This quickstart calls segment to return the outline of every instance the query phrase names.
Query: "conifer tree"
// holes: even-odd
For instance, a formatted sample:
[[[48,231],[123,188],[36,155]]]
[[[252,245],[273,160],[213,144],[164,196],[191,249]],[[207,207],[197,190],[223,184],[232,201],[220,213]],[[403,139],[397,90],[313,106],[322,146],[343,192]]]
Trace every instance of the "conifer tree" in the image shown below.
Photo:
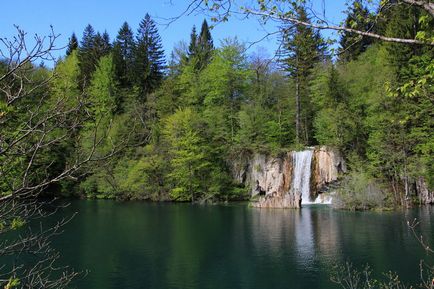
[[[97,33],[94,39],[93,54],[96,63],[97,63],[101,57],[109,54],[111,49],[111,45],[109,36],[106,30],[103,34]]]
[[[384,20],[384,33],[390,37],[406,37],[417,38],[420,33],[427,35],[433,32],[434,19],[428,20],[424,26],[420,20],[421,17],[427,16],[427,14],[416,7],[397,6],[389,10]],[[411,58],[422,55],[427,53],[431,58],[434,57],[434,50],[432,47],[420,45],[403,45],[395,43],[387,43],[385,45],[388,52],[388,59],[394,67],[400,79],[409,67]]]
[[[110,37],[106,29],[102,35],[102,49],[103,55],[106,55],[110,53],[112,48],[111,41],[110,42]]]
[[[142,98],[146,98],[146,95],[154,91],[160,84],[163,78],[165,64],[164,53],[161,38],[155,23],[151,18],[149,14],[146,14],[144,19],[140,22],[137,37],[137,43],[134,56],[135,66],[136,83],[140,89]]]
[[[345,61],[354,60],[370,46],[374,41],[374,39],[369,37],[348,33],[343,33],[340,40],[339,59]],[[373,16],[363,4],[361,0],[355,0],[349,12],[345,21],[345,26],[364,31],[373,31],[374,27],[374,23]]]
[[[134,38],[133,33],[130,27],[125,21],[119,31],[113,46],[113,59],[116,72],[115,74],[120,84],[124,87],[128,86],[132,83],[133,75],[133,65],[134,63],[133,54],[136,44]]]
[[[190,43],[188,49],[188,55],[189,59],[197,55],[198,49],[198,37],[195,26],[193,26],[192,31],[190,37]]]
[[[282,58],[281,60],[284,68],[289,75],[294,79],[295,85],[295,97],[296,115],[295,119],[296,135],[296,143],[308,145],[311,132],[312,112],[309,111],[309,107],[308,78],[314,65],[319,61],[325,57],[325,52],[324,43],[320,36],[319,32],[309,27],[300,25],[292,26],[284,29],[282,48],[280,52]],[[301,21],[306,22],[310,20],[305,9],[301,5],[296,9],[297,13],[296,17]]]
[[[93,27],[89,23],[84,30],[83,35],[78,52],[78,56],[80,69],[80,77],[82,89],[89,83],[91,76],[92,72],[94,71],[96,66],[97,60],[94,59],[94,55],[95,39],[96,35]]]
[[[69,40],[68,46],[66,51],[66,55],[69,56],[72,52],[78,48],[78,41],[76,36],[75,33],[72,33],[71,38]]]
[[[206,20],[204,20],[202,24],[201,30],[197,40],[197,47],[198,63],[199,69],[201,69],[205,67],[210,61],[212,55],[212,51],[214,50],[213,40],[210,32],[208,24]]]

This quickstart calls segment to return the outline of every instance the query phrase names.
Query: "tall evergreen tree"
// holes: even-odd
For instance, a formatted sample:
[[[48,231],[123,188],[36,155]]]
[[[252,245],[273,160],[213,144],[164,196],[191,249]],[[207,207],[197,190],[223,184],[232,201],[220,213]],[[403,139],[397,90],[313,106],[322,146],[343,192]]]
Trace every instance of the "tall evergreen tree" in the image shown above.
[[[69,56],[72,52],[78,48],[78,40],[75,34],[76,33],[72,33],[72,34],[69,40],[68,46],[66,51],[66,55]]]
[[[309,104],[308,79],[315,64],[325,57],[325,52],[324,43],[318,31],[306,26],[300,25],[284,28],[282,48],[280,52],[282,59],[283,67],[294,80],[295,84],[295,97],[296,115],[295,119],[296,135],[296,143],[308,145],[311,133],[312,114],[309,110]],[[308,22],[309,18],[305,9],[301,5],[297,9],[297,15],[294,15],[301,21]]]
[[[83,35],[78,52],[78,56],[80,69],[80,74],[81,86],[84,88],[89,82],[91,78],[91,75],[95,69],[97,62],[94,57],[95,38],[96,36],[94,29],[89,23],[84,30]]]
[[[374,39],[369,37],[348,33],[343,33],[340,40],[339,59],[345,61],[354,60],[371,45],[374,41]],[[361,0],[355,0],[353,3],[351,8],[348,12],[347,17],[345,21],[345,26],[348,27],[363,31],[368,31],[373,32],[374,28],[374,21],[373,16],[366,7],[364,7]]]
[[[190,37],[190,43],[188,49],[188,57],[190,58],[196,56],[198,51],[198,37],[195,26],[193,26],[192,31]]]
[[[390,37],[401,37],[416,38],[421,33],[428,35],[433,31],[434,20],[432,19],[427,21],[427,28],[422,25],[423,21],[419,21],[421,17],[427,16],[427,13],[415,7],[397,6],[390,10],[389,10],[384,20],[385,24],[384,25],[385,34]],[[410,63],[411,58],[422,55],[426,53],[432,57],[434,57],[434,50],[431,46],[415,45],[405,45],[394,43],[387,43],[386,46],[388,52],[389,60],[396,70],[400,79],[406,72]]]
[[[110,53],[112,48],[111,41],[110,42],[110,37],[106,29],[102,35],[102,47],[103,55],[106,55]]]
[[[214,50],[213,40],[210,32],[208,24],[206,20],[204,20],[202,24],[201,30],[197,40],[197,49],[198,63],[199,69],[201,69],[205,67],[210,61],[212,55],[212,51]]]
[[[93,56],[96,62],[97,63],[101,57],[109,54],[111,50],[111,47],[110,38],[106,30],[103,34],[97,33],[94,39],[93,54]]]
[[[374,100],[376,105],[372,111],[369,121],[368,158],[371,162],[375,164],[376,172],[386,178],[393,188],[395,200],[399,205],[409,205],[415,177],[424,176],[432,184],[432,150],[433,144],[432,137],[433,123],[432,118],[433,104],[432,97],[434,89],[432,85],[434,61],[434,49],[428,46],[385,43],[387,53],[386,58],[392,66],[395,79],[391,83],[387,94],[383,95]],[[434,20],[428,20],[426,27],[421,19],[428,14],[417,7],[408,7],[399,5],[388,11],[385,26],[385,35],[392,37],[400,37],[417,38],[420,33],[431,34]]]
[[[113,46],[113,59],[115,67],[116,72],[115,74],[121,86],[125,87],[129,86],[132,82],[133,76],[133,68],[134,60],[133,55],[136,43],[135,42],[132,30],[126,21],[125,21],[119,31]]]
[[[138,85],[141,91],[141,97],[145,98],[147,94],[153,92],[160,84],[163,78],[165,65],[164,51],[162,46],[162,42],[155,23],[151,18],[149,14],[146,14],[144,19],[140,22],[137,37],[137,44],[134,57],[135,63],[136,84]]]

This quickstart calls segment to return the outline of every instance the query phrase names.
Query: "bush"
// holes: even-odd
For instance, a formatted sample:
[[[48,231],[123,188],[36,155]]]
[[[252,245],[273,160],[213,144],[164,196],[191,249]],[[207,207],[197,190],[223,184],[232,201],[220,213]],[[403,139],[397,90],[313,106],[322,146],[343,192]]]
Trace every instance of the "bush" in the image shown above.
[[[336,208],[342,209],[357,210],[384,209],[388,206],[388,197],[386,192],[381,189],[381,185],[368,173],[362,170],[354,170],[345,176],[340,186],[334,199],[333,204]]]

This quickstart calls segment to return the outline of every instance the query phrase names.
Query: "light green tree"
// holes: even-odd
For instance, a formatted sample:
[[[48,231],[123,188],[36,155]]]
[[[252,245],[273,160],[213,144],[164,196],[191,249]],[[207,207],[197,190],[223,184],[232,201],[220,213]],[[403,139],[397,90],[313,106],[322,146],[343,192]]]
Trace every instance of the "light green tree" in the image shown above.
[[[178,201],[194,201],[204,193],[204,186],[209,170],[210,165],[206,158],[205,141],[201,138],[198,125],[199,115],[190,108],[186,108],[179,110],[167,118],[164,123],[163,134],[168,146],[168,150],[170,157],[170,162],[171,170],[168,176],[173,184],[170,194],[171,198]]]

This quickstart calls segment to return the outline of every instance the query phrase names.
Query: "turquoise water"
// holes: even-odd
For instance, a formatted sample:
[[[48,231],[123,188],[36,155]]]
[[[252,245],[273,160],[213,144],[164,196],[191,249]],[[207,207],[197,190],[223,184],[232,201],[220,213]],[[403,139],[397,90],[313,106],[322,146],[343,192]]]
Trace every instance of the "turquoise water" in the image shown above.
[[[225,206],[204,206],[185,204],[165,204],[130,202],[123,203],[111,201],[72,201],[69,207],[51,219],[78,213],[66,227],[65,232],[53,244],[63,253],[62,262],[72,265],[77,271],[88,270],[87,276],[76,280],[73,287],[94,289],[127,288],[280,288],[339,288],[329,280],[333,265],[351,260],[356,266],[370,265],[375,272],[395,271],[407,282],[416,282],[418,278],[418,265],[421,257],[433,264],[433,257],[427,256],[406,226],[406,220],[417,218],[421,221],[420,230],[428,241],[434,244],[434,208],[415,209],[403,212],[356,212],[336,211],[324,206],[312,206],[297,210],[269,210],[250,208],[245,204],[236,204]]]

